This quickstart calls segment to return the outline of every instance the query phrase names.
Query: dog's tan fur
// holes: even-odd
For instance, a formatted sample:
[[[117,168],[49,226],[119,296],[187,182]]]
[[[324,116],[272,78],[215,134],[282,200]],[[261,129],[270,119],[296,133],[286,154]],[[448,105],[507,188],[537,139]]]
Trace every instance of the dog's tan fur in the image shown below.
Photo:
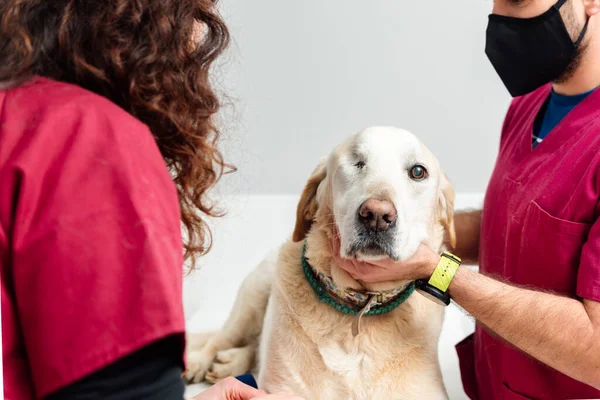
[[[221,331],[207,340],[200,340],[194,335],[190,336],[187,378],[193,381],[205,379],[215,382],[228,376],[246,373],[250,365],[258,366],[259,386],[270,392],[286,391],[296,393],[308,399],[445,399],[446,395],[437,358],[437,345],[443,318],[443,308],[415,293],[402,305],[386,315],[364,318],[361,333],[355,338],[351,332],[352,316],[345,315],[318,301],[302,270],[301,257],[303,242],[306,236],[308,258],[313,266],[331,276],[338,285],[373,290],[381,290],[405,285],[409,282],[391,282],[369,285],[355,281],[348,273],[335,265],[328,242],[335,231],[331,186],[323,183],[327,175],[326,165],[322,162],[309,179],[299,202],[293,240],[282,246],[276,257],[266,260],[253,271],[243,284],[230,317]],[[439,198],[428,228],[427,246],[441,252],[445,233],[454,243],[453,210],[454,193],[445,176],[440,171]],[[335,151],[341,155],[349,149],[342,146]]]

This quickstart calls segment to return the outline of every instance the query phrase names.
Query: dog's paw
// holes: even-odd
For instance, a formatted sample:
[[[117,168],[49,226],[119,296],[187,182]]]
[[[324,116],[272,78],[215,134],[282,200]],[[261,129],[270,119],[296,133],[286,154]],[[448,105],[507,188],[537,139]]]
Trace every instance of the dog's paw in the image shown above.
[[[203,349],[207,345],[209,341],[216,337],[216,332],[211,332],[191,333],[191,332],[186,334],[186,348],[188,352],[199,351]]]
[[[254,349],[251,345],[245,347],[235,348],[219,351],[216,356],[208,372],[205,376],[206,380],[212,383],[216,383],[230,376],[237,376],[245,374],[251,370],[254,356]]]
[[[205,380],[206,375],[215,357],[216,353],[206,351],[206,349],[198,351],[192,351],[187,353],[187,368],[184,374],[185,380],[189,383],[199,383]]]

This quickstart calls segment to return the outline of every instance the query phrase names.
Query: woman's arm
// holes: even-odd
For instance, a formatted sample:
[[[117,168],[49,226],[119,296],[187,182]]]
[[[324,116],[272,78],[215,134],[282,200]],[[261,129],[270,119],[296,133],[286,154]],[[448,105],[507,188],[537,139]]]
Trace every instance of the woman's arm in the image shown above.
[[[111,399],[118,400],[142,399],[147,400],[182,400],[185,388],[181,378],[182,368],[180,359],[181,337],[171,336],[144,347],[98,371],[48,396],[45,400]]]

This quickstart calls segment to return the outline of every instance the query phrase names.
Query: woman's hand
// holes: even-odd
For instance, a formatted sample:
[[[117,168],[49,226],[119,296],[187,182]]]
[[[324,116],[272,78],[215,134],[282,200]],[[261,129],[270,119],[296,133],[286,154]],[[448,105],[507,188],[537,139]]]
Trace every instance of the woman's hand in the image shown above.
[[[231,377],[219,382],[200,394],[188,400],[249,400],[257,398],[266,394],[264,391],[253,388],[232,377]]]
[[[440,259],[440,255],[431,250],[428,246],[421,245],[416,252],[410,259],[400,262],[395,262],[389,259],[379,261],[359,262],[352,260],[343,259],[338,256],[334,257],[337,265],[349,273],[354,279],[368,283],[372,283],[390,281],[409,281],[428,278],[434,271]]]
[[[275,394],[267,395],[255,398],[254,400],[304,400],[304,398],[292,394],[286,393],[281,393],[279,394]]]
[[[191,400],[267,400],[304,400],[300,397],[289,394],[279,394],[267,395],[265,391],[256,389],[243,383],[232,377],[230,377],[214,385],[209,389],[202,393],[188,400]]]

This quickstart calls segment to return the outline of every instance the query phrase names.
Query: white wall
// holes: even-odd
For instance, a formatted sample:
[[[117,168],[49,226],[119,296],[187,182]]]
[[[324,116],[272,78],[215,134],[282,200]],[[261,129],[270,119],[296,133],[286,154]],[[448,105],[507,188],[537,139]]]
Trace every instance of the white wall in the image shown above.
[[[487,15],[492,7],[492,0],[424,1],[370,0],[221,0],[223,12],[232,32],[233,42],[227,57],[221,63],[218,76],[221,88],[229,94],[232,107],[228,109],[224,121],[225,140],[223,147],[229,160],[239,166],[239,172],[222,180],[220,190],[226,193],[261,194],[274,193],[297,194],[318,159],[351,133],[369,125],[394,125],[411,130],[419,136],[439,158],[458,192],[480,192],[484,190],[494,162],[502,120],[510,99],[484,54]]]

